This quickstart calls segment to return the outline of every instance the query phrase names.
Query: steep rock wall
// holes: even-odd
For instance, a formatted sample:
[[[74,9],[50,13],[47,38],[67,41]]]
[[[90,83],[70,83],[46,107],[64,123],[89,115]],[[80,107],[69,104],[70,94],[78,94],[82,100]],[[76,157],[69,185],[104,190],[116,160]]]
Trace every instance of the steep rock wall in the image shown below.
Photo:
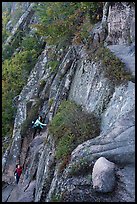
[[[74,101],[78,104],[83,106],[88,112],[95,112],[96,115],[100,116],[100,115],[104,110],[114,90],[114,88],[110,81],[106,78],[104,77],[103,68],[101,64],[102,63],[98,61],[97,63],[93,61],[88,60],[88,57],[85,50],[81,48],[82,49],[78,49],[79,56],[80,60],[79,61],[74,79],[72,83],[71,88],[69,94],[69,99]]]
[[[135,6],[133,3],[125,2],[117,2],[119,3],[112,2],[110,6],[109,5],[108,19],[107,17],[108,31],[108,35],[106,40],[108,44],[129,44],[134,42],[135,40]]]
[[[114,201],[133,201],[135,193],[135,184],[134,180],[135,172],[134,168],[135,156],[135,148],[134,144],[135,134],[135,119],[134,115],[135,101],[135,89],[134,83],[130,82],[115,88],[103,75],[101,64],[88,61],[85,51],[79,47],[77,51],[80,59],[77,63],[77,67],[73,82],[72,82],[69,94],[69,99],[73,100],[77,103],[83,106],[84,109],[89,112],[94,112],[101,116],[101,132],[99,136],[80,145],[72,152],[71,159],[68,166],[62,176],[57,165],[56,165],[53,178],[48,192],[44,193],[46,198],[41,200],[48,202],[55,199],[63,201],[101,201],[107,202]],[[102,156],[104,156],[111,161],[116,163],[117,167],[117,186],[113,193],[106,197],[105,195],[99,195],[94,192],[92,188],[91,171],[95,161]],[[116,36],[111,35],[111,39],[114,44],[128,43],[127,39],[123,39],[123,35],[119,35],[117,42],[115,40]],[[130,190],[127,186],[125,178],[131,168],[131,181],[127,184],[131,187]],[[36,201],[40,200],[39,193],[37,193],[35,197]],[[115,21],[119,22],[119,18],[115,19],[111,19],[111,24]],[[110,8],[116,8],[112,5],[109,9],[108,15],[111,16],[111,12]],[[122,32],[126,31],[125,23],[120,23],[124,26]],[[134,17],[130,22],[128,25],[134,24]],[[122,12],[127,12],[124,8]],[[86,168],[88,173],[86,173]],[[84,171],[85,175],[83,176]]]
[[[18,105],[17,112],[14,124],[13,136],[13,141],[9,153],[4,155],[2,163],[3,163],[3,169],[4,169],[6,158],[6,157],[10,157],[11,158],[7,164],[9,166],[11,165],[11,168],[9,167],[9,172],[11,172],[11,176],[13,176],[14,163],[15,163],[20,160],[21,145],[22,141],[21,134],[21,126],[24,121],[26,118],[26,108],[27,102],[32,100],[35,103],[38,93],[39,82],[42,78],[45,71],[45,67],[44,67],[47,62],[47,58],[46,54],[47,52],[47,48],[45,48],[45,49],[39,58],[39,59],[35,67],[32,71],[29,78],[28,77],[28,82],[26,86],[24,87],[22,91],[18,97]],[[47,74],[48,76],[48,71]],[[9,178],[10,180],[10,175]]]
[[[69,164],[62,174],[59,170],[59,164],[56,164],[52,181],[48,192],[48,186],[46,185],[48,181],[46,179],[43,185],[43,190],[44,198],[37,190],[35,201],[47,201],[45,202],[53,201],[53,198],[57,197],[59,200],[64,201],[70,202],[75,201],[95,201],[102,200],[107,202],[114,201],[134,201],[134,177],[135,173],[134,169],[135,155],[135,148],[134,144],[135,134],[135,117],[134,113],[135,103],[135,89],[134,83],[128,82],[127,84],[116,87],[113,90],[110,97],[104,94],[108,102],[106,105],[106,110],[100,111],[101,119],[101,132],[99,136],[91,140],[89,140],[80,145],[72,152],[71,157]],[[120,181],[117,181],[118,189],[114,190],[113,193],[106,197],[105,195],[99,195],[94,192],[92,188],[91,172],[95,161],[101,156],[105,157],[116,164],[118,169],[117,174],[121,174]],[[80,90],[82,89],[80,84],[81,78],[77,81],[78,88],[74,88],[75,76],[71,85],[70,93],[69,98],[79,103],[80,99]],[[130,182],[131,190],[127,189],[126,181],[121,179],[127,174],[130,167],[133,176]],[[76,74],[74,75],[78,77],[79,76],[78,72],[82,73],[83,67],[82,65],[77,67]],[[89,84],[92,84],[92,81],[96,81],[97,79],[95,76],[89,80]],[[89,106],[87,107],[84,99],[82,104],[84,108],[88,110]],[[80,57],[80,62],[83,61],[85,62],[85,58]],[[99,102],[99,106],[95,105],[95,109],[99,109],[100,105]],[[42,182],[37,188],[37,189],[41,189]],[[97,88],[94,88],[94,90],[98,96]],[[83,98],[86,93],[88,92],[83,91]],[[98,85],[100,81],[100,78],[98,76],[98,80]],[[88,101],[92,102],[91,97]],[[45,175],[49,174],[50,170]],[[100,67],[96,67],[97,69]]]

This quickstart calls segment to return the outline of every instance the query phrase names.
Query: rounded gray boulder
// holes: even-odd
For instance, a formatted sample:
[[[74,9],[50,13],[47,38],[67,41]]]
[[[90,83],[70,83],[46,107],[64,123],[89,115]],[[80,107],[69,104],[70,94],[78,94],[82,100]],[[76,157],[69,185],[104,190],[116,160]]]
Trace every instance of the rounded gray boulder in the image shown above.
[[[113,191],[113,189],[115,185],[115,164],[109,161],[105,158],[104,157],[100,157],[95,163],[93,169],[92,176],[93,188],[95,191],[105,193]]]

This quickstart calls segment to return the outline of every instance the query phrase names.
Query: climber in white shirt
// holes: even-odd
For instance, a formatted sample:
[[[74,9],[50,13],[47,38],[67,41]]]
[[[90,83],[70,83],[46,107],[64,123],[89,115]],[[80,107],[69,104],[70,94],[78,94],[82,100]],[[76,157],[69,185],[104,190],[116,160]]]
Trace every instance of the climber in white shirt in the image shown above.
[[[34,128],[34,130],[33,139],[35,136],[38,129],[38,133],[40,134],[40,131],[44,128],[42,127],[48,125],[43,123],[42,122],[42,116],[39,116],[37,120],[35,121],[36,122],[32,121],[33,124],[32,128]]]

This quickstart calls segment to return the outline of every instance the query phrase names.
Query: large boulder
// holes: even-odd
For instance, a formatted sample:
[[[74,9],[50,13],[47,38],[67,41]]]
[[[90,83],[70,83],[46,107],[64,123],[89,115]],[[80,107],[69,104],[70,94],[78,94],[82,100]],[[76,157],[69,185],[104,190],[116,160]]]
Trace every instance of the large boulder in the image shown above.
[[[100,157],[96,162],[93,168],[92,176],[93,188],[94,189],[99,192],[104,192],[102,193],[110,192],[114,189],[115,183],[115,164],[109,161],[103,157]]]

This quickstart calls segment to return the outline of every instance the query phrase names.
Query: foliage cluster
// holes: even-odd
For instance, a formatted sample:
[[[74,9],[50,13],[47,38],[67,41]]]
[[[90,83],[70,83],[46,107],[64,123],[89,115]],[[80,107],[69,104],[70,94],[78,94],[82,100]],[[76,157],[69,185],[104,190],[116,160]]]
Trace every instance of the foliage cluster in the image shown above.
[[[14,119],[16,110],[13,104],[13,101],[14,97],[18,95],[22,89],[26,82],[29,74],[32,68],[36,62],[37,60],[37,55],[34,49],[31,51],[26,51],[18,53],[13,57],[4,61],[2,67],[2,134],[3,136],[7,134],[12,134],[13,124]]]
[[[56,69],[59,64],[59,61],[55,60],[56,61],[53,60],[51,61],[50,62],[49,60],[48,65],[51,69],[50,70],[52,74]]]
[[[38,33],[42,36],[46,36],[46,41],[50,44],[58,44],[62,41],[68,42],[70,43],[75,34],[75,32],[79,32],[78,31],[79,26],[83,23],[84,17],[88,15],[89,19],[95,22],[96,22],[98,14],[100,14],[100,9],[102,12],[103,3],[101,2],[50,2],[42,2],[41,4],[40,2],[36,9],[37,15],[39,16],[40,22],[40,23],[35,25],[35,29],[36,28]]]
[[[13,102],[15,97],[20,93],[23,87],[26,83],[30,72],[35,65],[37,61],[39,55],[42,50],[43,42],[40,38],[33,30],[29,36],[27,32],[18,31],[15,37],[11,43],[12,44],[5,45],[5,40],[9,37],[10,33],[7,29],[7,24],[12,17],[10,11],[11,13],[11,8],[12,4],[8,4],[5,2],[6,4],[3,4],[2,23],[2,58],[3,63],[2,64],[2,136],[5,137],[6,135],[10,136],[12,135],[13,127],[14,120],[16,112],[16,107]],[[16,17],[21,15],[20,11],[19,12],[17,8],[17,12],[14,13]],[[21,8],[23,5],[22,3],[17,7]],[[6,7],[7,4],[9,7]]]
[[[11,59],[9,58],[13,57],[13,53],[15,56],[16,52],[16,49],[19,49],[21,53],[22,52],[27,51],[31,53],[32,51],[32,50],[36,52],[38,57],[38,55],[39,55],[42,49],[42,45],[43,43],[36,34],[34,34],[30,36],[26,35],[24,37],[24,35],[23,31],[18,31],[16,35],[10,45],[9,44],[5,45],[3,43],[2,57],[3,61],[7,59]]]
[[[62,200],[62,195],[60,194],[55,193],[57,194],[53,194],[51,198],[51,202],[61,202]]]
[[[38,56],[39,54],[42,50],[43,43],[42,40],[41,41],[39,37],[36,33],[32,33],[34,34],[27,36],[29,35],[27,35],[23,37],[21,43],[20,41],[20,46],[22,50],[26,50],[31,52],[32,50],[36,50],[35,51],[37,54]]]
[[[89,114],[81,110],[83,109],[78,105],[71,101],[66,101],[64,100],[61,104],[56,115],[54,117],[49,127],[49,131],[54,135],[56,142],[57,145],[56,150],[56,156],[57,160],[62,160],[66,158],[78,144],[80,144],[86,140],[90,139],[97,136],[99,134],[100,130],[100,119],[96,118],[94,114]]]
[[[84,175],[90,172],[91,170],[91,163],[86,160],[87,159],[81,158],[80,160],[75,162],[76,163],[73,163],[70,169],[69,173],[70,177],[72,175],[76,175],[74,176],[79,175],[81,175],[79,174]]]
[[[5,40],[9,37],[10,33],[6,28],[6,26],[9,20],[10,20],[10,16],[8,12],[6,11],[5,10],[2,14],[2,42],[3,44]]]
[[[133,77],[132,76],[130,72],[126,70],[125,65],[122,61],[118,58],[107,48],[103,46],[100,46],[96,51],[94,54],[94,59],[98,61],[101,60],[103,66],[105,78],[106,76],[110,81],[116,85],[116,86],[122,84],[120,83],[125,83],[127,81],[132,80]],[[93,54],[92,57],[93,59]]]

